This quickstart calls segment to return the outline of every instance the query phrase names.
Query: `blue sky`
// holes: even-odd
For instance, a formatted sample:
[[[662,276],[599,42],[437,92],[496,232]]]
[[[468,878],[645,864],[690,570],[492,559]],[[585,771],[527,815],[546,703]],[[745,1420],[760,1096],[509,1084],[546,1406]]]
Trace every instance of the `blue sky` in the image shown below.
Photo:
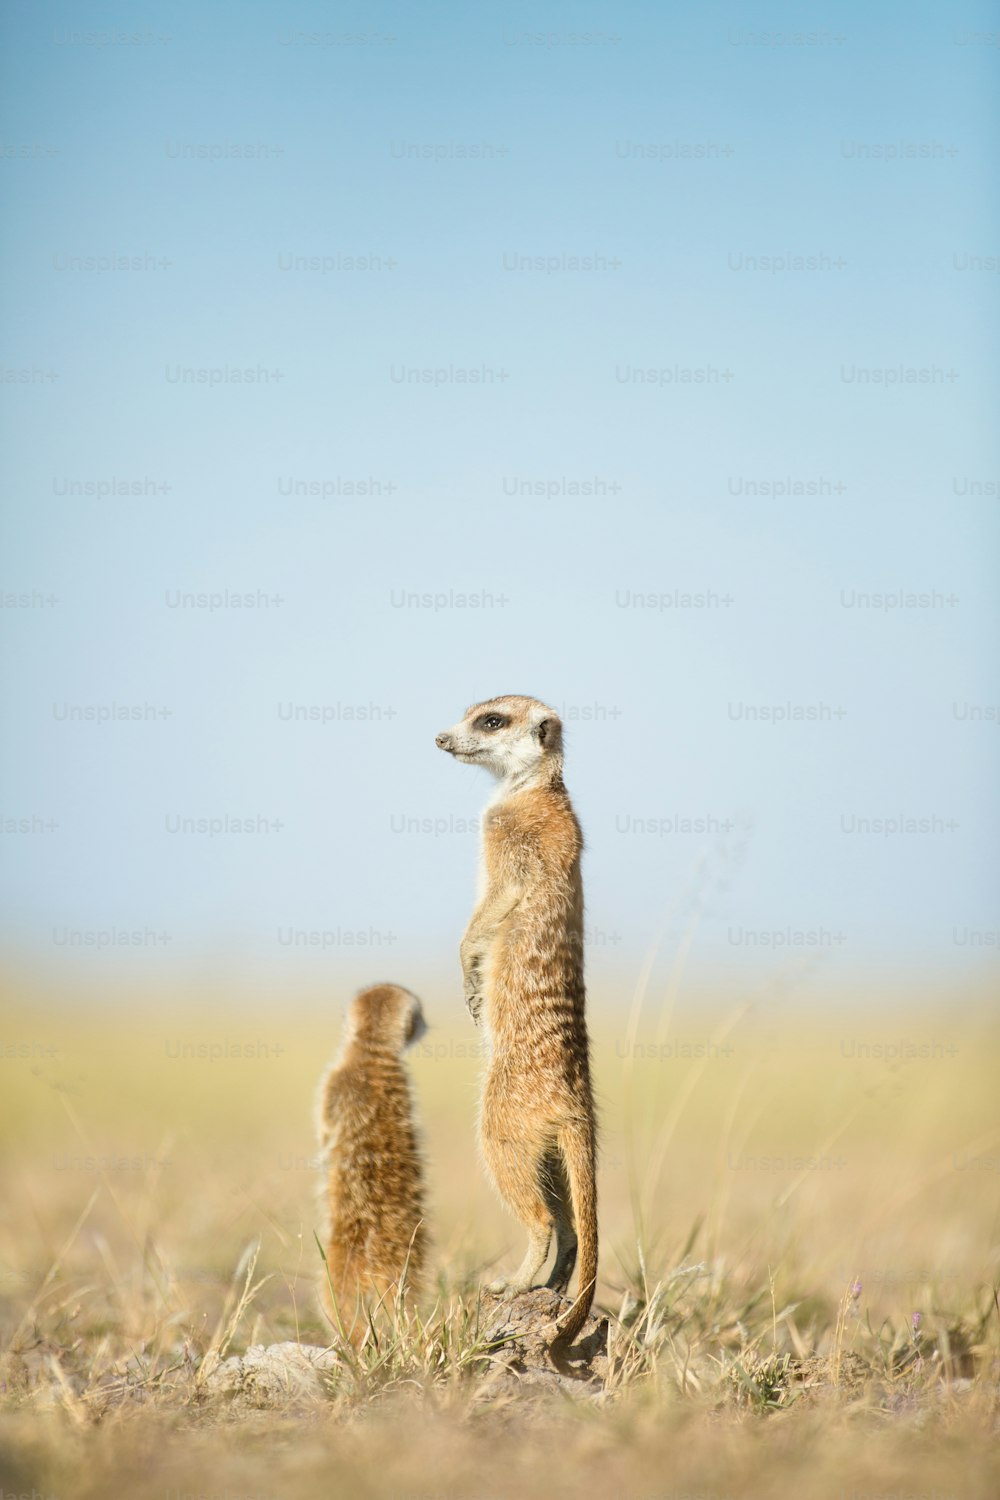
[[[477,815],[490,787],[434,750],[433,734],[492,692],[532,692],[565,711],[568,782],[585,827],[593,970],[613,987],[633,975],[664,920],[664,961],[700,913],[688,964],[695,979],[758,982],[805,954],[836,980],[963,982],[995,963],[997,943],[996,402],[996,8],[844,5],[830,9],[618,5],[24,4],[6,5],[2,138],[4,612],[7,723],[2,750],[4,953],[61,976],[245,975],[343,985],[457,969],[457,943],[473,897]]]

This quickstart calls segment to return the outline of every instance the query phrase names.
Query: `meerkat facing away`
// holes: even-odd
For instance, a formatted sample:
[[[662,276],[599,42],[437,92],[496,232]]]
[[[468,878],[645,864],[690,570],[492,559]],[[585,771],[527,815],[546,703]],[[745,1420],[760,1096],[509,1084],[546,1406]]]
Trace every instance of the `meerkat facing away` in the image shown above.
[[[582,835],[563,781],[562,725],[557,713],[532,697],[503,695],[472,706],[456,726],[437,735],[436,744],[461,762],[485,766],[501,783],[484,816],[480,898],[460,946],[466,1001],[475,1022],[484,1017],[493,1046],[481,1097],[480,1138],[483,1157],[501,1197],[529,1231],[528,1251],[514,1279],[490,1289],[517,1292],[537,1285],[555,1232],[557,1254],[546,1287],[565,1293],[580,1250],[580,1274],[577,1300],[556,1325],[558,1343],[571,1341],[583,1325],[592,1303],[597,1272],[596,1131],[590,1073],[583,970]]]
[[[317,1133],[326,1171],[326,1268],[320,1284],[324,1311],[354,1344],[360,1344],[368,1325],[366,1309],[383,1297],[388,1301],[404,1273],[411,1291],[420,1287],[426,1255],[423,1167],[407,1073],[401,1054],[426,1031],[420,1001],[408,990],[392,984],[380,984],[359,992],[349,1008],[341,1050],[321,1080],[316,1111]]]

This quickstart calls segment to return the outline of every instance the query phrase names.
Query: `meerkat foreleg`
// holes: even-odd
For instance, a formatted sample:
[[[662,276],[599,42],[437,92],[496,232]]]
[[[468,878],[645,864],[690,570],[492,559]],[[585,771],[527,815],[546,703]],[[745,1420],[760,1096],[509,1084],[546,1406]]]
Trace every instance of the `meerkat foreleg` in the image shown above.
[[[482,985],[482,967],[487,947],[476,940],[475,936],[467,932],[460,945],[460,955],[463,977],[463,990],[466,1004],[474,1023],[478,1025],[483,1002]]]
[[[483,1002],[483,978],[486,961],[500,926],[515,910],[521,900],[521,893],[509,887],[489,895],[473,914],[460,945],[460,957],[463,975],[464,994],[467,1006],[474,1021],[478,1025]]]

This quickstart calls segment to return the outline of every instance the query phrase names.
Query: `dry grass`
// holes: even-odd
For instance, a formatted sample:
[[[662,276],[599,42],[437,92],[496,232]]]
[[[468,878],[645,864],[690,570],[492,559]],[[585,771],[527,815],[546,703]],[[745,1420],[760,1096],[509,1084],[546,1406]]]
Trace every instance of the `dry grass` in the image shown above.
[[[7,1000],[0,1110],[6,1144],[0,1183],[0,1347],[5,1351],[0,1429],[0,1500],[19,1495],[297,1500],[310,1495],[465,1497],[697,1496],[980,1497],[999,1493],[1000,1311],[996,1302],[1000,1141],[995,1103],[999,1048],[990,1010],[959,997],[907,1016],[870,1005],[807,1023],[801,997],[761,997],[725,1010],[705,1001],[673,1015],[636,1013],[616,1024],[598,998],[593,1031],[603,1124],[601,1305],[610,1317],[611,1374],[604,1397],[549,1406],[477,1403],[477,1286],[486,1269],[520,1254],[517,1234],[481,1179],[472,1142],[478,1060],[469,1028],[445,990],[423,996],[435,1028],[414,1064],[430,1156],[438,1288],[396,1334],[382,1321],[378,1341],[334,1372],[327,1399],[308,1412],[233,1419],[204,1397],[206,1373],[230,1352],[287,1339],[327,1342],[311,1293],[318,1270],[311,1108],[314,1085],[339,1030],[339,1015],[283,1004],[237,1022],[223,998],[202,997],[182,1013],[150,996],[142,1008],[59,1008],[22,989]],[[930,1051],[904,1060],[856,1056],[858,1047],[907,1041]],[[174,1056],[182,1045],[251,1044],[251,1056]]]

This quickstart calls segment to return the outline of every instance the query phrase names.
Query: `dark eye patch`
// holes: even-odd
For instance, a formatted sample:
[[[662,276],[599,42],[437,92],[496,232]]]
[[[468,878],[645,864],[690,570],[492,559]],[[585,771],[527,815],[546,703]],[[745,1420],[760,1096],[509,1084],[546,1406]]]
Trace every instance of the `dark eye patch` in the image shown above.
[[[482,714],[475,720],[474,728],[484,731],[495,731],[508,726],[510,722],[509,717],[498,714]]]

